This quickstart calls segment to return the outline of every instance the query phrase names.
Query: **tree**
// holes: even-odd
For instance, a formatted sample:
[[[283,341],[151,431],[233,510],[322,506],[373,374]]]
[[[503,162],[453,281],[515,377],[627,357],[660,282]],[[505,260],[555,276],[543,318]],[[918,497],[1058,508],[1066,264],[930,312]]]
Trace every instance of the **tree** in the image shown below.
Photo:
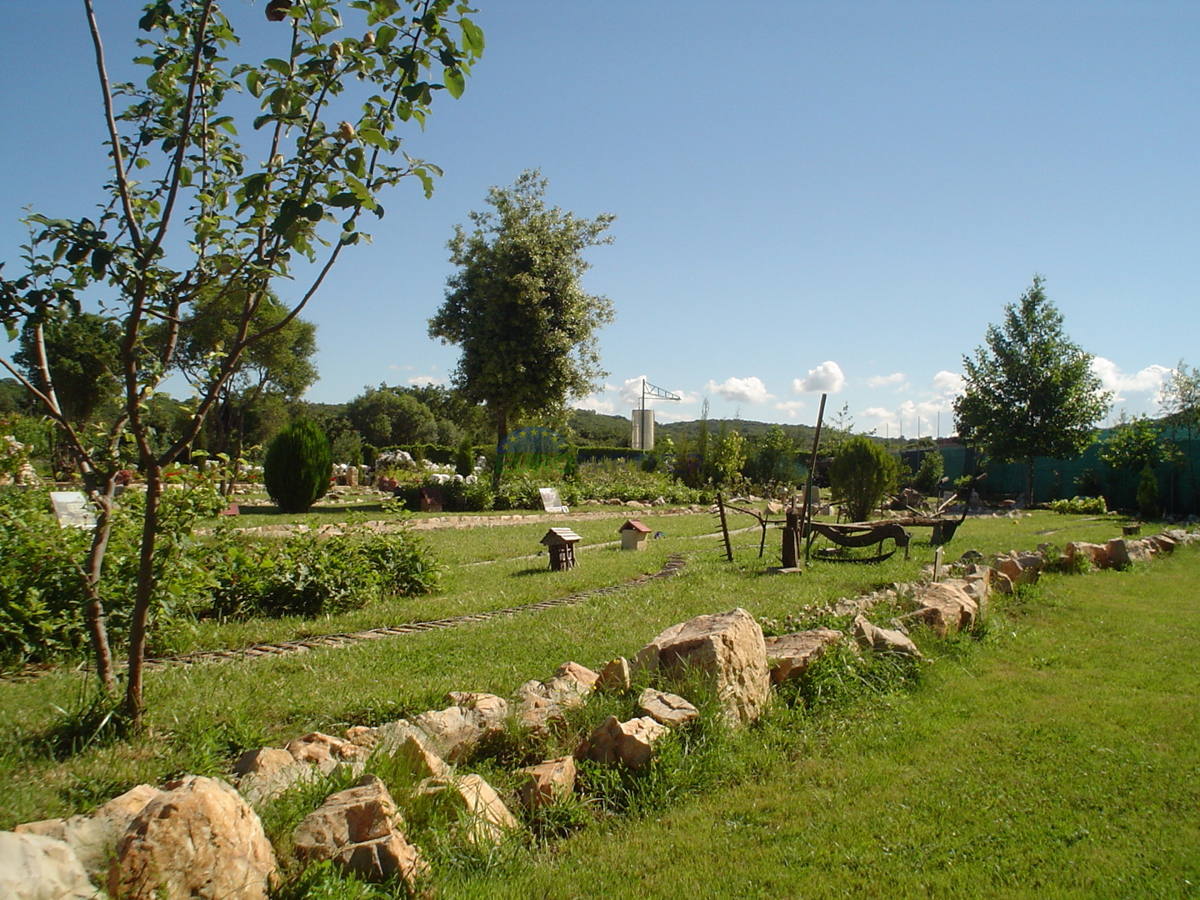
[[[248,423],[274,418],[268,410],[300,397],[318,378],[312,358],[316,351],[315,324],[290,314],[290,309],[271,292],[266,292],[253,314],[249,331],[266,335],[248,347],[221,388],[205,429],[207,440],[203,446],[211,454],[229,454],[235,461],[242,456]],[[190,315],[180,321],[174,365],[196,389],[203,389],[210,376],[210,361],[238,334],[246,301],[242,292],[234,289],[197,297]],[[237,471],[231,472],[230,488]]]
[[[31,215],[21,274],[0,280],[0,318],[12,338],[31,322],[37,381],[5,363],[58,426],[82,474],[98,515],[88,556],[80,566],[88,626],[102,686],[111,694],[117,685],[104,622],[103,561],[111,528],[116,480],[129,447],[146,480],[124,702],[125,719],[136,728],[142,718],[144,655],[152,605],[163,597],[164,554],[182,542],[158,539],[172,519],[160,517],[166,471],[186,452],[250,349],[288,327],[312,299],[345,250],[369,237],[358,228],[365,212],[381,217],[380,192],[413,174],[429,194],[437,167],[410,159],[396,166],[402,124],[424,125],[437,91],[459,96],[484,40],[465,5],[443,0],[273,0],[266,8],[270,31],[253,45],[274,40],[276,55],[263,61],[247,55],[231,21],[213,0],[154,0],[144,7],[137,63],[147,73],[141,85],[110,82],[93,0],[83,0],[83,10],[92,38],[112,172],[104,186],[109,198],[94,221]],[[51,372],[44,323],[55,315],[78,312],[93,296],[120,330],[121,408],[100,435],[85,434],[71,421]],[[158,450],[145,409],[174,362],[182,324],[198,301],[221,303],[240,302],[237,328],[211,358],[187,425],[166,449]],[[264,327],[257,314],[276,284],[288,284],[293,294],[285,314]],[[242,147],[234,114],[244,107],[243,89],[261,105],[252,123],[252,146]],[[261,6],[233,6],[239,16],[259,15]]]
[[[460,347],[461,355],[451,381],[473,402],[487,404],[500,451],[512,421],[529,414],[562,412],[569,400],[585,396],[604,375],[596,345],[596,331],[613,319],[612,303],[605,297],[586,294],[579,281],[589,266],[581,256],[583,249],[612,241],[605,233],[615,217],[605,214],[589,220],[544,204],[546,182],[537,170],[524,172],[510,188],[490,188],[487,200],[493,211],[469,213],[475,229],[469,233],[459,225],[448,246],[457,272],[449,278],[444,302],[429,323],[430,336]],[[498,452],[495,479],[499,479],[502,454]]]
[[[348,403],[344,415],[366,442],[380,448],[403,444],[425,443],[437,440],[438,432],[436,418],[431,410],[405,390],[382,385],[377,389],[369,389]]]
[[[890,454],[883,445],[865,436],[856,436],[848,439],[842,444],[829,467],[829,476],[833,493],[844,506],[848,517],[855,522],[866,520],[878,505],[885,494],[895,487],[899,465],[897,459]]]
[[[39,329],[49,371],[49,380],[56,388],[63,412],[74,424],[88,423],[102,404],[117,397],[121,386],[118,378],[121,331],[117,323],[108,318],[93,313],[51,309],[43,321],[27,320],[20,334],[19,348],[13,355],[13,360],[32,383],[44,391],[48,385],[39,367]]]
[[[1163,385],[1161,402],[1166,424],[1182,431],[1187,444],[1186,456],[1192,493],[1192,513],[1200,509],[1200,482],[1197,478],[1195,462],[1196,452],[1195,438],[1200,428],[1200,369],[1188,367],[1181,359]]]
[[[1044,294],[1042,277],[1035,275],[1032,285],[1016,304],[1006,304],[1004,326],[989,325],[986,334],[987,347],[978,347],[973,358],[963,356],[966,390],[954,403],[956,427],[961,438],[981,444],[989,457],[999,462],[1027,462],[1026,497],[1033,503],[1033,462],[1035,457],[1069,458],[1078,455],[1093,439],[1093,425],[1108,412],[1110,397],[1091,368],[1092,358],[1063,333],[1063,316]]]

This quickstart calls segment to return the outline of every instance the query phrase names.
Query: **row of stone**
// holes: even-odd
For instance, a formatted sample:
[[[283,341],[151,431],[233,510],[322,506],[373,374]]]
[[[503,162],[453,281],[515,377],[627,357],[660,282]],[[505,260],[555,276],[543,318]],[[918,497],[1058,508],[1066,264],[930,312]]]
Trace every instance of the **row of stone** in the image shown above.
[[[246,752],[233,767],[234,787],[218,779],[190,776],[158,789],[144,784],[102,806],[92,815],[30,823],[0,835],[0,883],[15,897],[95,897],[92,878],[118,897],[265,897],[277,879],[275,855],[254,809],[301,782],[336,775],[360,779],[354,787],[333,793],[291,835],[296,856],[303,864],[327,859],[365,878],[379,880],[398,875],[415,891],[428,870],[417,848],[406,840],[402,815],[382,780],[362,773],[372,753],[395,757],[415,778],[414,796],[445,802],[458,811],[459,830],[472,844],[498,843],[520,825],[503,800],[481,776],[454,772],[486,737],[503,731],[510,716],[509,701],[489,693],[451,692],[448,707],[373,728],[352,726],[342,738],[314,732],[277,747]],[[599,673],[570,661],[546,681],[528,681],[518,689],[513,717],[533,733],[545,732],[595,692],[627,692],[635,684],[687,674],[702,683],[734,728],[757,720],[769,703],[771,686],[798,676],[845,637],[838,630],[814,629],[765,638],[758,622],[743,609],[701,617],[665,629],[631,659],[613,659]],[[991,592],[1033,582],[1050,563],[1085,558],[1100,568],[1125,565],[1200,539],[1200,535],[1177,530],[1142,540],[1117,539],[1103,544],[1070,543],[1062,553],[1045,544],[1036,552],[1001,554],[985,565],[982,555],[970,550],[950,568],[953,578],[897,588],[836,606],[840,614],[854,614],[854,646],[863,651],[921,657],[907,632],[909,622],[922,622],[938,635],[973,628],[985,613]],[[700,716],[694,705],[677,695],[646,688],[638,697],[638,715],[624,722],[611,715],[594,728],[571,755],[519,769],[516,799],[530,811],[576,791],[576,759],[638,768],[648,763],[660,738]],[[872,623],[865,613],[881,598],[912,607],[885,627]]]

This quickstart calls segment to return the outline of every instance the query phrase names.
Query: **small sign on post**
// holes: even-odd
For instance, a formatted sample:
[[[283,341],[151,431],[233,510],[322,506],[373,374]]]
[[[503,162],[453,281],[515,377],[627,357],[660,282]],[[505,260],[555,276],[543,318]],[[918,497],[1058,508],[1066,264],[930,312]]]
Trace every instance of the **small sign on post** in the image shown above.
[[[74,527],[90,530],[96,526],[96,519],[94,514],[88,506],[87,496],[82,492],[74,491],[57,491],[50,493],[50,499],[58,522],[61,528]]]
[[[543,505],[545,511],[553,513],[569,513],[569,508],[563,504],[556,488],[550,487],[539,488],[539,492]]]

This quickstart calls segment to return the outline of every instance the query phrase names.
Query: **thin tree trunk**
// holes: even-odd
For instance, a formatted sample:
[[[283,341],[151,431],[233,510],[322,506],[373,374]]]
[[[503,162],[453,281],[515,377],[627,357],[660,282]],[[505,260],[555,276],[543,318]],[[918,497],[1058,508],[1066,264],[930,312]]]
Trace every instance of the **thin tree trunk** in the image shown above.
[[[161,465],[153,460],[147,467],[147,481],[134,609],[131,617],[125,711],[130,727],[140,728],[145,707],[143,692],[143,681],[146,638],[148,630],[150,608],[156,583],[154,568],[160,505],[163,490]]]
[[[504,461],[503,447],[508,434],[507,419],[507,410],[502,408],[497,410],[496,418],[497,426],[497,437],[496,454],[493,471],[493,490],[498,490],[500,486]]]
[[[1027,466],[1027,480],[1026,503],[1027,507],[1032,507],[1034,503],[1034,457],[1029,456]]]
[[[116,691],[115,670],[105,622],[105,612],[100,589],[104,561],[113,523],[112,518],[114,479],[110,477],[107,482],[104,493],[95,492],[92,497],[99,510],[85,566],[84,590],[87,601],[85,608],[85,619],[96,663],[97,676],[105,693],[111,695]]]

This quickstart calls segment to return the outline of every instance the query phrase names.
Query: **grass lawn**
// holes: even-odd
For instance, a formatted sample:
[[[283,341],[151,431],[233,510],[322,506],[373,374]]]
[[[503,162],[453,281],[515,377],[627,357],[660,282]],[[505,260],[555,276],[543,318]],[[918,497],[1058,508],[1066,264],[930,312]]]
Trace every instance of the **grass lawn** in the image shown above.
[[[719,787],[630,820],[604,819],[576,836],[513,858],[440,869],[438,896],[586,897],[591,896],[1189,896],[1186,880],[1200,884],[1197,712],[1200,618],[1191,589],[1200,575],[1200,553],[1184,550],[1178,557],[1128,572],[1045,578],[1037,591],[992,620],[983,638],[929,646],[938,661],[925,667],[921,687],[810,712],[781,705],[747,740],[731,743]],[[923,539],[914,540],[912,558],[867,567],[815,561],[801,577],[764,575],[778,549],[778,532],[768,536],[768,559],[757,560],[758,533],[739,535],[734,564],[723,559],[708,515],[646,522],[668,534],[643,554],[593,546],[573,573],[545,572],[545,559],[523,560],[549,524],[434,533],[428,537],[450,565],[442,591],[432,597],[397,600],[317,622],[290,620],[195,626],[197,647],[289,638],[301,630],[342,631],[535,601],[613,583],[659,567],[670,552],[688,555],[682,576],[572,606],[300,656],[153,671],[147,676],[148,732],[132,741],[94,745],[68,755],[54,750],[52,737],[86,698],[87,677],[66,672],[0,687],[0,826],[89,809],[142,780],[157,783],[179,773],[224,775],[238,753],[317,729],[336,734],[350,724],[377,724],[442,705],[446,690],[471,689],[510,695],[527,678],[546,678],[565,659],[596,667],[618,654],[630,655],[663,628],[695,615],[744,607],[757,616],[779,617],[917,576],[934,552]],[[1038,515],[968,521],[957,534],[951,553],[1032,548],[1042,541],[1103,540],[1120,532],[1119,520]],[[617,518],[577,524],[586,545],[615,540]]]
[[[979,647],[929,665],[921,690],[864,701],[838,715],[812,721],[763,776],[713,793],[652,818],[589,833],[539,854],[535,863],[460,882],[445,897],[691,897],[770,898],[897,897],[1127,898],[1200,896],[1200,614],[1194,586],[1200,582],[1200,554],[1190,551],[1136,571],[1049,579],[1019,611],[997,622]]]

